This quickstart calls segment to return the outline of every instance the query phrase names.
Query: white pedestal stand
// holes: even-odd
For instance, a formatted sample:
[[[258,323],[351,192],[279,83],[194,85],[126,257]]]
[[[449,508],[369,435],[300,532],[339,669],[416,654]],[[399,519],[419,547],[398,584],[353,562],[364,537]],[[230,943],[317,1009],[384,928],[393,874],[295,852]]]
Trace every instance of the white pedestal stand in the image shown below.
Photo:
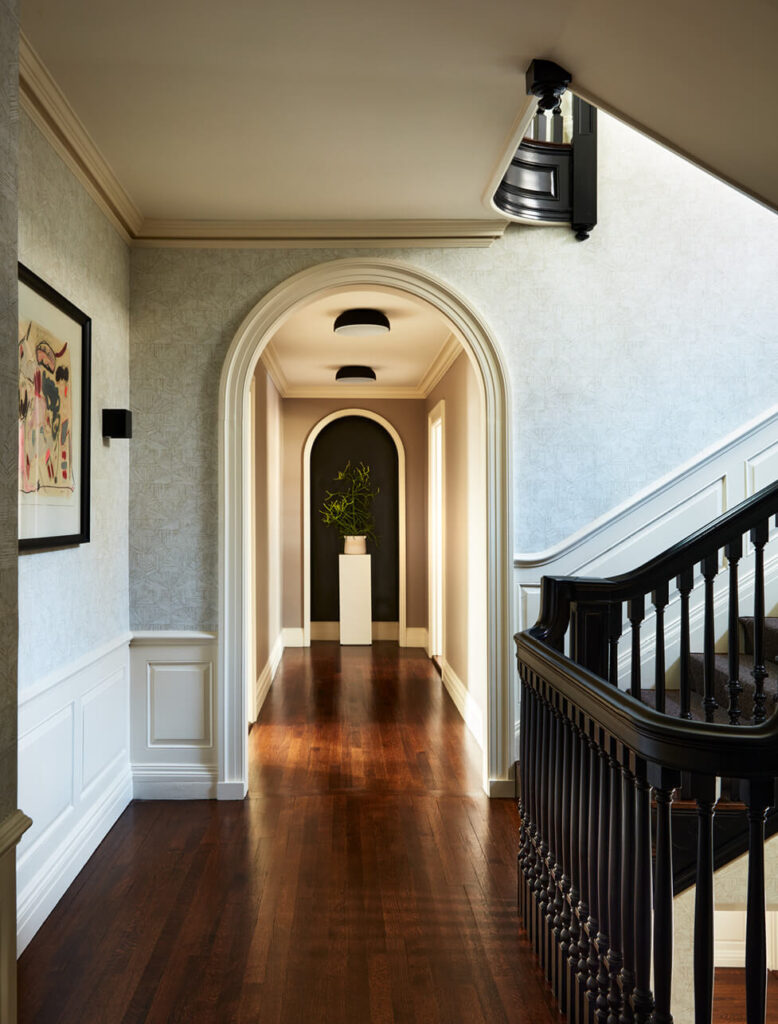
[[[339,559],[340,641],[341,645],[368,645],[372,643],[371,563],[371,555],[348,555],[340,554]]]

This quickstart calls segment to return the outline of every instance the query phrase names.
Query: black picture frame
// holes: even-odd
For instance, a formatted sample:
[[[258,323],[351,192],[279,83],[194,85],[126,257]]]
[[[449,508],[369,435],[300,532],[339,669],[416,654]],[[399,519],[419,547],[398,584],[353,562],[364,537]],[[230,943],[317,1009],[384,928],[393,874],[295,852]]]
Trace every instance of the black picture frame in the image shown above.
[[[17,468],[20,553],[80,545],[90,541],[91,427],[91,318],[23,264],[19,263],[19,458]]]

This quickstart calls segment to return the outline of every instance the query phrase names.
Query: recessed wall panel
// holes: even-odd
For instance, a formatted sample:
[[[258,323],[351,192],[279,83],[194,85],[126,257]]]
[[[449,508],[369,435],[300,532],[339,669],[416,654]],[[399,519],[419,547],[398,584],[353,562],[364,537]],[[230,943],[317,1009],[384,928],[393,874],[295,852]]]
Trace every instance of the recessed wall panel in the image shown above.
[[[82,752],[83,774],[82,786],[85,790],[116,758],[127,752],[128,699],[126,673],[120,669],[102,683],[84,695],[82,703],[83,727],[83,748]]]
[[[149,726],[148,741],[150,746],[181,746],[208,747],[212,745],[212,667],[210,662],[196,663],[152,663],[148,663],[148,692]]]

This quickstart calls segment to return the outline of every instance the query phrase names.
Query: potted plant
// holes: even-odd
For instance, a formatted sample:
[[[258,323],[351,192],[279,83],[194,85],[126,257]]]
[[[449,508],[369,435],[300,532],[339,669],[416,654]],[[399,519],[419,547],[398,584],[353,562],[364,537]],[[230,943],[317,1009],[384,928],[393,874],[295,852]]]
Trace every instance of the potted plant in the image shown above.
[[[379,492],[378,488],[373,489],[370,466],[362,462],[353,467],[349,460],[343,469],[338,472],[334,480],[339,486],[336,490],[328,491],[320,510],[322,521],[329,526],[333,526],[344,539],[344,554],[365,554],[367,537],[378,543],[372,510],[373,502]]]

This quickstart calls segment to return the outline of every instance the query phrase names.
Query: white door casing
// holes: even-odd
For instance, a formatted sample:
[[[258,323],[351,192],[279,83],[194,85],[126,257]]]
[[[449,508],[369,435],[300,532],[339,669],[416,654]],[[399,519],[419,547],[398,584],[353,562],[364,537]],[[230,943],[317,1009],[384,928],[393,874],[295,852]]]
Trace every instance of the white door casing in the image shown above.
[[[399,289],[424,300],[445,316],[475,367],[483,390],[486,417],[487,555],[487,685],[488,711],[485,790],[494,796],[512,796],[514,674],[511,644],[512,612],[512,542],[510,492],[510,399],[507,374],[488,328],[463,297],[437,278],[416,268],[389,260],[367,258],[331,261],[300,272],[273,289],[251,311],[240,326],[226,355],[220,382],[219,413],[219,657],[218,697],[219,799],[242,799],[247,793],[248,767],[247,733],[251,630],[249,589],[251,581],[250,456],[250,384],[263,347],[288,316],[323,291],[365,285]]]

